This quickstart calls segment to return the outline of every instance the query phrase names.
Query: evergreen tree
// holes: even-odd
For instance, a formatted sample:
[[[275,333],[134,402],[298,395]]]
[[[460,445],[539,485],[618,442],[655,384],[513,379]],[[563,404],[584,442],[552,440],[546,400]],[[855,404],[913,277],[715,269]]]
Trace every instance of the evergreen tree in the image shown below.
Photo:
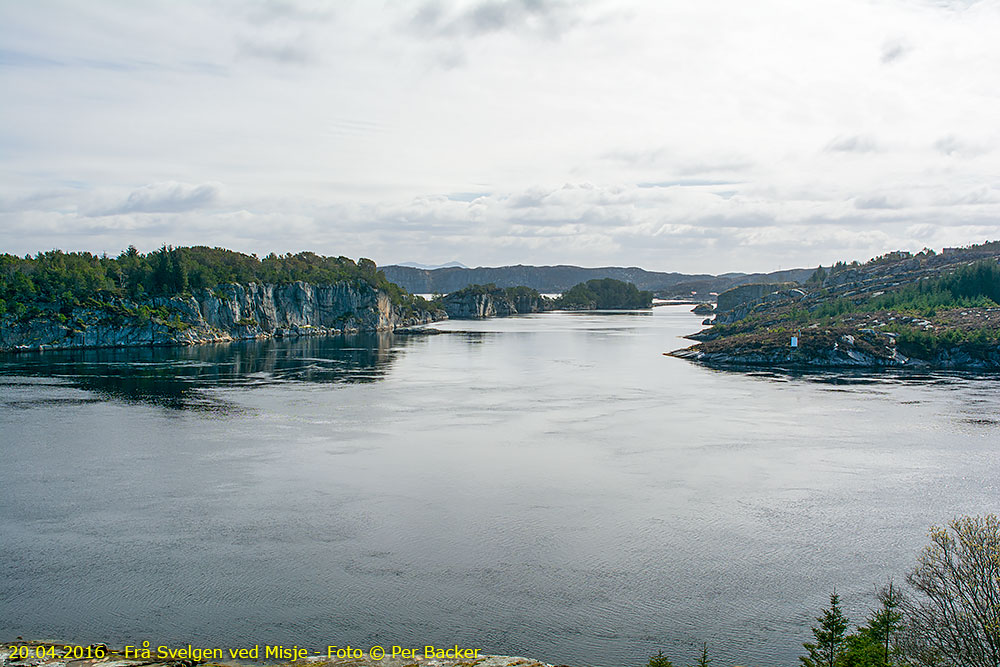
[[[711,660],[708,658],[707,649],[707,643],[705,643],[702,650],[701,654],[698,660],[692,667],[710,667]]]
[[[830,597],[830,608],[823,611],[822,615],[816,618],[820,625],[811,629],[816,642],[807,642],[802,645],[809,654],[799,658],[804,667],[836,667],[838,659],[843,653],[845,636],[850,623],[841,610],[839,597],[834,590]]]
[[[651,656],[648,661],[646,667],[673,667],[673,663],[665,656],[663,654],[661,649],[655,656]]]
[[[900,629],[903,621],[903,615],[900,609],[903,601],[902,594],[890,579],[887,585],[877,590],[876,597],[880,604],[865,628],[872,638],[877,641],[881,650],[882,665],[887,667],[891,665],[890,659],[893,653],[893,638]]]

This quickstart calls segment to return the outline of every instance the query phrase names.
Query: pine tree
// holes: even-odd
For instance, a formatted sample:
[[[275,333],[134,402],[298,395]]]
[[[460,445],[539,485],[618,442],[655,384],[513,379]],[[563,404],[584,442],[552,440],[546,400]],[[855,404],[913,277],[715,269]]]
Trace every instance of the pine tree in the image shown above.
[[[651,656],[647,664],[647,667],[673,667],[673,663],[665,656],[663,654],[661,649],[655,656]]]
[[[871,636],[878,641],[881,649],[883,664],[888,667],[890,663],[890,657],[893,648],[892,643],[893,636],[897,633],[902,625],[903,615],[899,609],[903,601],[901,593],[890,579],[887,585],[879,589],[876,594],[880,607],[873,614],[868,624],[867,629]]]
[[[703,649],[699,658],[697,662],[691,667],[710,667],[710,662],[712,661],[708,658],[707,649],[707,643],[703,644]]]
[[[841,610],[839,597],[834,590],[830,597],[830,608],[823,611],[822,616],[815,618],[819,623],[819,627],[811,627],[812,632],[815,638],[815,642],[807,642],[802,645],[807,651],[809,655],[800,657],[804,667],[836,667],[837,658],[842,654],[845,635],[850,623]]]

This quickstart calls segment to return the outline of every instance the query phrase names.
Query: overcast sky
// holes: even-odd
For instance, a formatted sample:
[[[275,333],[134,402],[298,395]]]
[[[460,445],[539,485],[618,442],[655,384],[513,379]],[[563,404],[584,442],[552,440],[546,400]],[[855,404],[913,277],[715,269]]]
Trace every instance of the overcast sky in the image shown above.
[[[567,2],[546,0],[403,2],[348,1],[0,0],[0,251],[22,253],[57,248],[117,253],[131,242],[144,251],[163,245],[216,245],[256,253],[308,250],[392,263],[629,265],[684,272],[763,271],[870,257],[889,250],[960,245],[1000,236],[1000,0],[676,0]]]

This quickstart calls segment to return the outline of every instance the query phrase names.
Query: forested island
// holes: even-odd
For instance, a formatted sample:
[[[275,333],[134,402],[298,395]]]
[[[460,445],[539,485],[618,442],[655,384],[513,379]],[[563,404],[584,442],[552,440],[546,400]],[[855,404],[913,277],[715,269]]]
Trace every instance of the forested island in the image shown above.
[[[711,327],[688,337],[701,342],[671,355],[718,366],[769,366],[982,369],[1000,369],[1000,241],[970,247],[947,249],[940,253],[927,249],[915,254],[903,251],[889,253],[866,262],[839,262],[829,268],[818,267],[804,284],[786,283],[744,285],[719,294],[714,319],[705,321]]]
[[[0,350],[189,344],[257,338],[387,330],[431,322],[446,317],[442,310],[388,282],[372,260],[322,256],[307,252],[263,257],[210,247],[164,247],[144,255],[131,246],[116,257],[55,250],[23,258],[0,254]]]

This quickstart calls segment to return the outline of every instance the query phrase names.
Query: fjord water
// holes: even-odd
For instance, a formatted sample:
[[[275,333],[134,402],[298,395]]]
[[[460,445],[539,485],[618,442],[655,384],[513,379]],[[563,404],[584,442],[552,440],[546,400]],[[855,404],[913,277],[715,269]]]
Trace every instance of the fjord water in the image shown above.
[[[266,341],[214,347],[25,354],[0,357],[0,559],[0,626],[6,635],[71,640],[229,647],[284,643],[325,650],[326,645],[454,645],[577,665],[640,665],[659,649],[682,665],[706,642],[715,664],[792,665],[834,586],[857,621],[872,604],[872,587],[911,568],[931,526],[959,515],[997,511],[1000,390],[994,377],[752,373],[717,371],[661,355],[699,325],[683,305],[633,313],[557,313],[435,325],[447,334]]]

